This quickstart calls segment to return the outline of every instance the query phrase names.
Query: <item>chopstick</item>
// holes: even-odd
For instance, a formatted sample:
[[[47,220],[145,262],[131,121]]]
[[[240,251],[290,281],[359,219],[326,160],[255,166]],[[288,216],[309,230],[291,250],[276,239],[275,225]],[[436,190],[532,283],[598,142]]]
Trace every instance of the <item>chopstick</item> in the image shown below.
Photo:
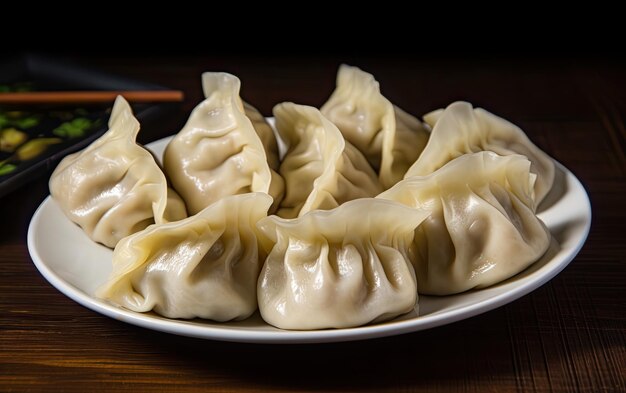
[[[182,91],[174,90],[135,90],[131,91],[60,91],[38,92],[16,92],[0,93],[0,104],[66,104],[89,103],[102,103],[113,102],[118,95],[121,95],[130,102],[140,103],[155,102],[179,102],[184,99],[184,95]]]

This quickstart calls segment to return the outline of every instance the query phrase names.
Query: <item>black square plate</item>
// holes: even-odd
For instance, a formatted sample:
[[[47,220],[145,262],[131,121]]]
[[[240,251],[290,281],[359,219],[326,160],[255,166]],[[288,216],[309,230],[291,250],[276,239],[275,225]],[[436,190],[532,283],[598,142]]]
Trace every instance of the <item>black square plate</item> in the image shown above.
[[[4,144],[0,150],[0,174],[0,197],[8,193],[54,168],[65,155],[84,148],[108,130],[107,123],[112,103],[107,106],[86,106],[79,108],[75,105],[70,108],[37,106],[19,107],[0,106],[0,133],[7,129],[17,137],[17,145]],[[86,68],[57,59],[31,54],[27,54],[12,59],[0,65],[0,90],[18,90],[23,89],[44,90],[165,90],[165,87],[109,74]],[[133,105],[133,110],[141,123],[157,117],[169,105],[165,104],[153,104],[149,105]],[[16,151],[27,142],[39,138],[54,142],[44,148],[36,155],[31,154],[24,160],[16,158],[24,155],[17,155]],[[77,133],[59,130],[59,126],[67,125],[78,117],[91,126]]]

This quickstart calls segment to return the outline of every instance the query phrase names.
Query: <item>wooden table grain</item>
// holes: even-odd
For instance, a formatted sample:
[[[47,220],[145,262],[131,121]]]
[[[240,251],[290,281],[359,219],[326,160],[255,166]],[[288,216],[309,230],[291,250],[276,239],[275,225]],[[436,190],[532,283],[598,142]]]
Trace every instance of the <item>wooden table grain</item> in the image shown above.
[[[477,317],[425,331],[368,341],[309,345],[261,345],[229,343],[180,337],[136,327],[102,316],[75,303],[54,289],[36,270],[27,252],[26,233],[30,217],[48,192],[46,175],[0,200],[0,391],[235,391],[303,391],[548,392],[617,392],[626,390],[626,290],[626,65],[620,60],[539,59],[509,58],[438,59],[389,57],[301,57],[187,56],[175,57],[90,57],[74,59],[91,66],[185,91],[186,102],[164,120],[144,125],[140,138],[145,143],[176,132],[201,96],[200,73],[206,70],[224,70],[238,75],[243,82],[242,95],[268,116],[274,103],[290,101],[319,106],[333,90],[336,67],[344,60],[376,74],[387,97],[416,116],[462,98],[509,119],[523,128],[534,142],[577,175],[591,195],[593,222],[588,241],[573,262],[557,277],[525,297]]]

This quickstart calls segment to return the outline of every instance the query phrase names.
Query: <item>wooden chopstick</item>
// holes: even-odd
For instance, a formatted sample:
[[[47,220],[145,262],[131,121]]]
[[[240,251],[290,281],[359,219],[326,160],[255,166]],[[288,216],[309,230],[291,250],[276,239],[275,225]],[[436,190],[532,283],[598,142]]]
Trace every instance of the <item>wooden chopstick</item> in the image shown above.
[[[142,91],[135,90],[131,91],[60,91],[38,92],[16,92],[0,93],[0,104],[66,104],[89,103],[100,103],[113,102],[118,95],[121,95],[130,102],[140,103],[153,102],[179,102],[184,99],[184,95],[182,91],[174,90],[148,90]]]

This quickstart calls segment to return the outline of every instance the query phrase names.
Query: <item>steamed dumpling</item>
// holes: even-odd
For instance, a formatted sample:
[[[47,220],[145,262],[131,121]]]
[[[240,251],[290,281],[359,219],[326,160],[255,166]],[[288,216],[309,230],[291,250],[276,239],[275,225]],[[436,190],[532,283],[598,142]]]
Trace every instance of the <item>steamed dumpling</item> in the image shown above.
[[[254,128],[262,143],[265,150],[267,161],[272,173],[272,179],[270,185],[269,194],[274,197],[274,202],[269,212],[275,212],[278,207],[279,202],[281,201],[285,191],[285,186],[284,179],[278,173],[280,162],[278,146],[275,134],[272,128],[263,115],[254,107],[246,102],[242,102],[245,113],[252,123]]]
[[[254,129],[261,140],[266,152],[267,160],[271,169],[278,171],[279,161],[278,147],[275,135],[271,127],[263,115],[252,105],[246,102],[242,101],[237,92],[235,99],[240,108],[250,120]],[[202,74],[202,85],[205,98],[209,98],[215,91],[221,87],[219,85],[222,77],[237,78],[229,74],[216,72],[206,72]],[[239,82],[238,78],[237,83]]]
[[[513,124],[481,108],[474,108],[468,102],[456,102],[451,104],[444,110],[435,111],[425,116],[425,120],[433,127],[429,141],[419,158],[405,174],[405,178],[428,175],[456,157],[464,154],[482,151],[492,151],[500,155],[519,154],[526,156],[531,161],[531,172],[537,174],[537,180],[535,184],[535,195],[537,204],[541,202],[550,190],[554,181],[555,173],[555,163],[550,157],[531,142],[522,130]]]
[[[280,163],[278,147],[276,137],[271,127],[263,115],[254,107],[247,102],[243,102],[244,113],[250,120],[265,149],[268,163],[271,169],[275,171],[278,171]]]
[[[428,113],[423,116],[423,121],[429,126],[431,130],[433,129],[437,121],[441,116],[444,112],[444,109],[440,108],[441,109],[434,110]]]
[[[354,67],[343,65],[339,68],[337,79],[337,87],[329,99],[321,108],[321,112],[339,128],[346,139],[360,150],[375,169],[379,170],[379,180],[386,189],[402,179],[404,174],[420,155],[428,139],[428,133],[419,120],[395,106],[381,94],[379,84],[372,75]]]
[[[428,214],[391,201],[369,198],[364,198],[348,202],[330,211],[313,211],[299,218],[288,220],[272,216],[262,219],[257,225],[261,232],[260,238],[264,247],[269,253],[258,281],[258,301],[261,315],[266,322],[283,329],[315,329],[356,327],[370,322],[385,320],[415,310],[417,296],[415,276],[411,263],[409,249],[414,236],[414,230]]]
[[[193,110],[186,125],[169,143],[164,153],[164,167],[174,186],[186,202],[190,214],[195,214],[216,201],[227,196],[252,192],[262,192],[271,194],[276,207],[280,201],[284,188],[283,179],[268,165],[268,157],[262,142],[249,118],[245,115],[242,102],[239,97],[240,81],[235,76],[225,73],[204,73],[203,78],[203,87],[207,98]]]
[[[460,156],[430,175],[407,178],[377,197],[392,200],[420,210],[430,212],[430,216],[416,230],[414,245],[416,249],[415,267],[419,292],[425,294],[445,295],[493,285],[520,272],[539,259],[547,251],[552,237],[545,225],[535,214],[535,204],[533,186],[537,175],[530,172],[531,162],[521,155],[499,156],[491,151]]]
[[[273,198],[263,193],[251,193],[223,198],[195,215],[179,222],[152,226],[121,241],[113,253],[113,272],[108,282],[98,290],[97,296],[133,311],[142,312],[152,311],[169,318],[192,318],[197,317],[219,321],[238,320],[249,316],[257,309],[256,290],[257,279],[262,265],[262,256],[260,259],[255,225],[259,219],[266,217]]]
[[[57,167],[51,177],[49,184],[51,194],[67,217],[80,226],[91,239],[112,248],[124,237],[141,230],[153,223],[161,223],[178,220],[186,217],[185,205],[179,196],[168,187],[166,179],[150,152],[136,144],[136,137],[140,127],[128,103],[120,95],[115,101],[109,122],[109,130],[102,136],[82,151],[65,157]]]
[[[274,107],[274,114],[279,135],[286,145],[287,150],[280,167],[280,173],[285,180],[286,191],[277,214],[285,218],[297,217],[316,209],[332,209],[349,200],[365,197],[372,197],[381,192],[382,188],[373,170],[360,152],[343,138],[339,130],[315,108],[291,103],[283,103]]]

